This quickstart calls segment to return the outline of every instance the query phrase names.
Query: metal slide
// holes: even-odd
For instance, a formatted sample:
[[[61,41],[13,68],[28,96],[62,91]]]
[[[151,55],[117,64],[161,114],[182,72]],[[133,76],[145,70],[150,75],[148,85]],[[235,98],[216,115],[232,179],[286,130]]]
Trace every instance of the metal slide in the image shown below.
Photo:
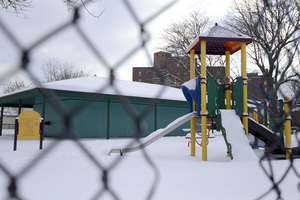
[[[284,147],[279,136],[277,136],[274,132],[263,125],[260,124],[253,119],[249,117],[248,120],[248,128],[249,133],[261,140],[265,143],[265,146],[270,148],[270,153],[272,154],[285,155]]]
[[[253,119],[249,117],[248,116],[248,121],[249,133],[261,140],[267,144],[267,143],[275,140],[276,141],[280,143],[280,138],[277,136],[276,136],[274,132],[263,125],[260,124]],[[281,144],[276,144],[279,145]]]
[[[192,112],[188,114],[178,118],[171,123],[169,125],[162,129],[159,129],[155,131],[146,137],[139,140],[141,142],[128,148],[127,147],[121,148],[123,147],[112,149],[110,150],[109,155],[112,153],[120,153],[121,156],[124,153],[131,152],[135,151],[140,150],[146,147],[154,142],[172,131],[185,123],[195,117],[196,117],[196,113],[194,112]]]

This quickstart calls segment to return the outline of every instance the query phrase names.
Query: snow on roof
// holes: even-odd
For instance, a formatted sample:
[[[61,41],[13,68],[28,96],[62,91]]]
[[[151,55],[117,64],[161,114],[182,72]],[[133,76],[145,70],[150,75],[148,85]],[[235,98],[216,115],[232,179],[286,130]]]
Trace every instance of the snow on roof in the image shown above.
[[[227,38],[244,39],[251,39],[252,41],[252,38],[248,36],[242,34],[223,27],[217,24],[216,25],[212,27],[212,28],[205,32],[199,35],[199,37],[210,37]]]
[[[67,91],[77,92],[92,93],[96,93],[112,95],[120,95],[134,97],[151,98],[155,98],[169,100],[186,101],[180,89],[160,85],[130,81],[120,80],[115,79],[113,85],[114,86],[110,86],[110,79],[102,77],[89,76],[87,77],[83,77],[53,82],[47,83],[42,84],[42,87],[47,89]],[[37,86],[33,86],[0,96],[0,98],[6,96],[38,88]]]

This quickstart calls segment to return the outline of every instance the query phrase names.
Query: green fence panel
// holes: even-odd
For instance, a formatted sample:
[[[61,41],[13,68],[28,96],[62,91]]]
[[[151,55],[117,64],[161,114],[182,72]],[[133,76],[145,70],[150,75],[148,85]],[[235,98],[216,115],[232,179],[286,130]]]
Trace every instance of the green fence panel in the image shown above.
[[[216,116],[215,112],[217,108],[217,104],[218,88],[218,84],[215,78],[210,76],[207,76],[207,96],[208,101],[207,103],[208,117],[216,117]]]
[[[236,112],[240,118],[241,117],[243,116],[243,78],[241,77],[237,77],[232,83],[232,101],[233,101],[232,105],[232,109],[236,110]]]
[[[226,108],[225,99],[225,84],[219,84],[218,91],[217,101],[218,109],[224,109]]]

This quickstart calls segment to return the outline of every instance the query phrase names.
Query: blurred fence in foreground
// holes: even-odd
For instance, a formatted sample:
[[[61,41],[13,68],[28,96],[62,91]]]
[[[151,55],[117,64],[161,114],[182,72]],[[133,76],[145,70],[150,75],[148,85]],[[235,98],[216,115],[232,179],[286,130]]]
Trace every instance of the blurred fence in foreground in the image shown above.
[[[115,70],[124,62],[135,55],[142,50],[148,55],[149,63],[152,63],[150,55],[146,46],[150,37],[145,28],[148,23],[157,17],[176,2],[175,1],[161,8],[158,8],[155,14],[142,21],[138,16],[135,9],[127,0],[120,1],[128,11],[139,30],[139,37],[135,39],[139,41],[138,45],[127,53],[126,55],[115,63],[115,69],[110,66],[93,42],[93,38],[89,38],[85,33],[83,29],[77,21],[81,18],[79,11],[85,9],[85,5],[91,2],[88,1],[73,8],[73,18],[59,27],[53,27],[49,32],[45,34],[37,41],[27,47],[23,46],[21,41],[15,36],[16,34],[10,31],[6,23],[5,19],[0,19],[0,28],[6,37],[14,46],[17,50],[20,56],[15,58],[21,62],[18,68],[14,68],[5,74],[1,74],[0,79],[2,85],[8,78],[12,78],[20,70],[26,73],[28,77],[34,81],[40,89],[40,92],[48,98],[52,102],[53,106],[60,114],[65,122],[63,130],[60,134],[66,137],[73,138],[74,142],[86,155],[102,172],[102,186],[95,194],[91,194],[92,199],[101,199],[104,193],[109,193],[113,199],[122,199],[108,184],[109,180],[107,174],[120,163],[122,157],[116,157],[116,160],[109,166],[105,166],[94,157],[74,136],[76,135],[73,131],[71,125],[72,118],[85,109],[90,101],[93,100],[94,96],[87,97],[84,103],[80,105],[73,110],[67,112],[60,104],[55,101],[52,93],[43,89],[43,83],[37,81],[37,76],[29,70],[32,61],[30,55],[41,44],[52,38],[56,37],[60,33],[65,31],[67,27],[72,26],[79,35],[82,41],[91,51],[101,64],[105,66],[110,75],[110,82],[102,86],[98,91],[102,90],[106,87],[110,87],[118,92],[118,88],[114,86],[114,77]],[[25,178],[25,175],[35,172],[29,169],[34,169],[47,154],[52,149],[56,148],[56,144],[52,144],[34,159],[31,163],[18,173],[14,173],[9,169],[0,163],[0,170],[5,173],[9,180],[7,185],[8,199],[23,199],[18,192],[19,188],[17,186],[21,179]],[[266,169],[261,165],[267,176],[274,185],[270,188],[266,188],[266,193],[261,196],[262,199],[267,196],[270,192],[275,191],[278,195],[278,199],[281,199],[281,193],[280,184],[284,179],[289,171],[294,171],[296,175],[300,178],[299,171],[294,165],[294,156],[292,155],[290,159],[290,164],[283,176],[278,182],[275,182],[272,167],[272,161],[268,155],[266,155],[260,159],[269,161],[269,169]],[[147,115],[153,108],[156,102],[154,99],[150,106],[146,108],[143,112],[137,113],[124,103],[124,107],[132,118],[135,123],[135,137],[139,142],[142,129],[141,129],[143,121]],[[159,181],[159,174],[157,168],[145,150],[142,150],[147,162],[154,173],[154,178],[148,193],[147,199],[152,199]],[[298,99],[300,93],[298,85],[295,83],[294,87],[296,96],[288,101],[290,108],[290,114],[294,117],[295,99]],[[120,101],[124,102],[128,100],[119,95]],[[157,95],[157,99],[164,92],[160,90]],[[285,121],[280,121],[278,126],[282,126]],[[295,131],[293,137],[298,136],[298,131]],[[299,127],[298,122],[293,126]],[[291,70],[297,71],[296,67]],[[2,128],[6,128],[5,124]],[[128,144],[129,148],[132,144]],[[163,79],[165,77],[159,76]],[[1,153],[0,160],[1,162]]]

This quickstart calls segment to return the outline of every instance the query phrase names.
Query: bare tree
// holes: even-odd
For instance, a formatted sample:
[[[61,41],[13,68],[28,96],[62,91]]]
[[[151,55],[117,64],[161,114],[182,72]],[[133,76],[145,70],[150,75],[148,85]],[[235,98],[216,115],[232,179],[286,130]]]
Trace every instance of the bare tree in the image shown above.
[[[81,69],[78,67],[77,67],[75,63],[67,62],[61,62],[56,58],[50,58],[46,60],[42,66],[42,73],[44,77],[43,80],[45,82],[50,82],[68,79],[87,76],[90,74],[86,72],[85,72]]]
[[[299,53],[299,49],[300,36],[299,32],[300,24],[300,9],[299,0],[233,0],[231,9],[225,21],[226,26],[232,29],[252,37],[253,41],[248,55],[258,67],[267,80],[270,91],[272,91],[274,97],[277,97],[277,92],[279,85],[289,80],[288,77],[295,74],[294,66],[297,60]]]
[[[190,73],[189,62],[189,55],[185,52],[188,47],[201,33],[205,31],[210,24],[210,18],[204,11],[195,10],[190,13],[179,21],[171,23],[164,31],[161,37],[163,46],[158,48],[172,54],[177,60],[177,62],[181,63],[181,66],[185,68],[186,72]],[[224,58],[221,56],[215,56],[207,55],[207,66],[224,66],[225,62]],[[160,71],[168,77],[172,77],[169,82],[173,82],[177,87],[179,83],[187,81],[185,80],[179,79],[176,75],[171,72],[171,68],[167,68]],[[196,73],[199,77],[201,73],[201,56],[196,54]],[[211,75],[209,71],[207,71],[208,75]]]
[[[2,9],[4,9],[8,11],[9,12],[16,13],[17,16],[23,18],[27,18],[28,16],[28,14],[26,14],[33,6],[34,8],[33,1],[34,0],[0,0],[0,4],[2,7]]]
[[[1,7],[9,12],[15,13],[18,17],[24,18],[28,18],[29,16],[28,11],[29,13],[30,9],[34,7],[34,5],[33,0],[0,0],[0,3]],[[67,10],[70,11],[75,6],[82,4],[85,9],[88,13],[94,17],[99,18],[106,9],[103,9],[99,14],[95,14],[93,13],[87,8],[86,3],[91,2],[91,3],[95,3],[96,2],[89,0],[91,1],[85,0],[87,1],[81,0],[63,0],[61,1],[67,5]]]
[[[94,17],[99,18],[106,9],[106,8],[99,13],[100,14],[96,14],[92,13],[88,8],[87,9],[86,2],[97,3],[97,1],[93,2],[95,1],[89,0],[91,1],[77,0],[61,0],[65,3],[66,3],[68,11],[69,11],[75,6],[82,4],[85,9],[88,13]],[[98,1],[99,3],[99,0]]]
[[[12,80],[4,83],[3,88],[3,92],[4,94],[11,93],[11,92],[19,90],[28,87],[25,84],[24,80],[23,80],[20,78],[16,78]],[[17,115],[18,112],[18,108],[6,107],[5,107],[3,111],[4,115]]]
[[[206,13],[202,11],[197,10],[190,13],[185,17],[182,17],[182,20],[171,23],[165,30],[164,28],[164,32],[161,37],[163,42],[163,46],[158,48],[172,54],[173,55],[183,57],[188,55],[185,52],[186,49],[197,36],[202,33],[209,24],[210,17],[208,17]]]
[[[5,94],[18,90],[22,89],[26,87],[24,82],[23,80],[19,78],[15,78],[14,80],[4,83],[3,93]]]

